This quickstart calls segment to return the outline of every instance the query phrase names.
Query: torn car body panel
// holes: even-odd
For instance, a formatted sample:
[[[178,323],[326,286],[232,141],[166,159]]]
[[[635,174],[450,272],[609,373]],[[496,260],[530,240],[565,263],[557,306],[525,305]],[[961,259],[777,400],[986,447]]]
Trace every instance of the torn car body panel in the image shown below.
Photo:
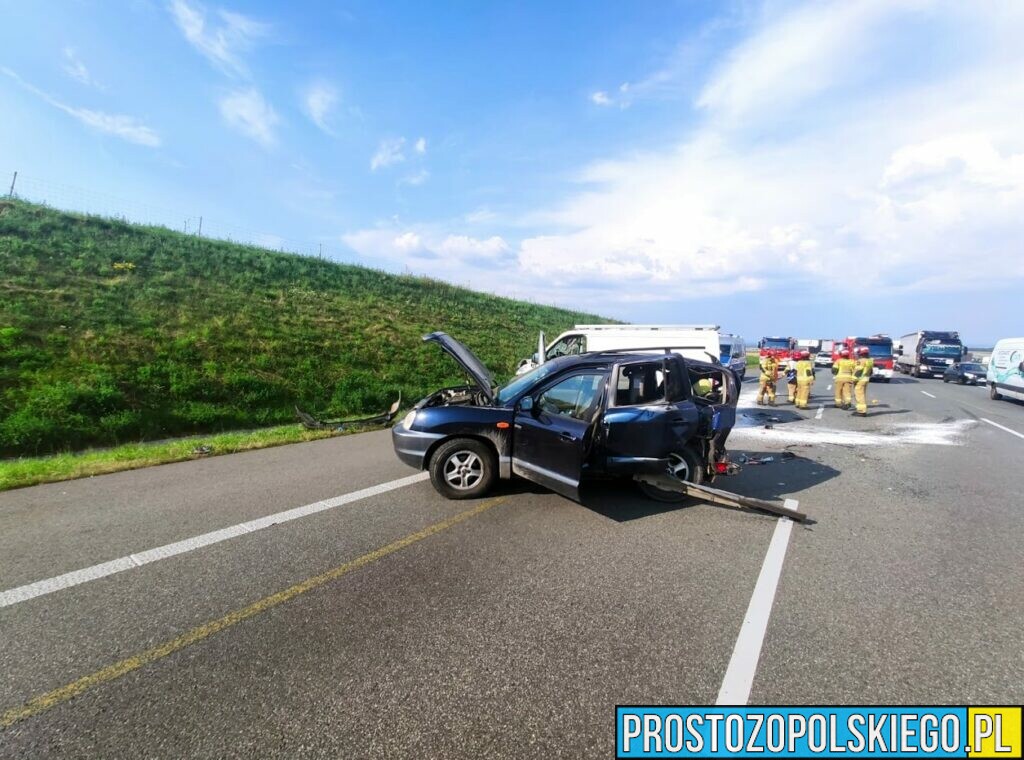
[[[398,397],[391,405],[387,411],[370,417],[345,420],[322,421],[303,411],[298,406],[294,407],[295,412],[303,427],[310,430],[341,430],[347,425],[370,424],[385,424],[392,420],[400,408],[402,399],[400,391]]]

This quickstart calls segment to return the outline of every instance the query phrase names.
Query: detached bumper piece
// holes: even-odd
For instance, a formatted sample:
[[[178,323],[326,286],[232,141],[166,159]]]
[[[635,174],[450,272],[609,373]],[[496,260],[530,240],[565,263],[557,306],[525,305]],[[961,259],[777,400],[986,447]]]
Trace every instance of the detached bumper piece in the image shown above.
[[[650,484],[660,489],[680,492],[702,501],[744,510],[764,512],[788,518],[796,522],[804,523],[810,520],[807,514],[778,503],[740,495],[726,491],[681,481],[668,475],[637,475],[636,479]]]
[[[321,421],[295,406],[295,412],[303,427],[310,430],[332,430],[339,431],[348,425],[373,424],[385,424],[392,420],[400,407],[402,398],[400,392],[397,400],[391,405],[387,411],[371,417],[347,420]]]

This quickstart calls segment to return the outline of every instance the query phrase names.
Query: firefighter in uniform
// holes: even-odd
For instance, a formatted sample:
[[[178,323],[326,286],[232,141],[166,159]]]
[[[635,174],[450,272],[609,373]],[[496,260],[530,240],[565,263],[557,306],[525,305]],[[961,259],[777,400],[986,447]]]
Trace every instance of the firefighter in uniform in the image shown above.
[[[854,370],[856,409],[855,413],[860,416],[867,417],[867,401],[866,394],[868,384],[873,373],[874,364],[867,346],[862,346],[857,350],[858,356]]]
[[[776,394],[776,383],[778,375],[778,361],[773,352],[769,352],[766,356],[761,359],[760,366],[761,373],[757,398],[757,404],[763,405],[766,395],[769,404],[774,405]]]
[[[833,367],[835,395],[835,406],[842,409],[849,409],[852,405],[852,388],[854,381],[853,373],[856,365],[855,361],[851,359],[849,349],[843,348],[840,352],[840,359],[834,363]]]
[[[788,402],[795,404],[796,400],[797,386],[797,363],[799,356],[799,351],[793,350],[791,354],[791,358],[787,361],[786,372]]]
[[[799,359],[796,364],[796,380],[797,386],[795,400],[795,408],[804,409],[808,408],[811,390],[815,376],[815,371],[814,366],[811,360],[809,351],[804,350],[799,353]]]

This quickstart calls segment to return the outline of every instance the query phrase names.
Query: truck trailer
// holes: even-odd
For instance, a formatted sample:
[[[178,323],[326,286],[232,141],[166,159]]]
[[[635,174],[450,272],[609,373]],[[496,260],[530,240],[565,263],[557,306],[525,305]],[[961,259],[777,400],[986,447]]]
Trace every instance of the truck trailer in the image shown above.
[[[896,350],[895,367],[897,371],[917,377],[941,377],[949,366],[961,360],[965,354],[965,349],[957,331],[942,331],[921,330],[902,336],[899,340],[899,346]]]

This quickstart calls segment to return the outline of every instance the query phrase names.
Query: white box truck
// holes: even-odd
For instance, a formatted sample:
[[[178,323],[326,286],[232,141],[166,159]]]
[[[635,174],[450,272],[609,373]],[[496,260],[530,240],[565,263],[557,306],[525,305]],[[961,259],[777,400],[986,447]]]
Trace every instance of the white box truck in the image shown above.
[[[602,351],[661,349],[667,347],[685,357],[707,362],[719,362],[721,350],[720,339],[720,327],[716,325],[578,325],[561,334],[545,347],[541,333],[538,353],[531,358],[521,360],[516,374],[523,374],[543,362],[560,356]]]

